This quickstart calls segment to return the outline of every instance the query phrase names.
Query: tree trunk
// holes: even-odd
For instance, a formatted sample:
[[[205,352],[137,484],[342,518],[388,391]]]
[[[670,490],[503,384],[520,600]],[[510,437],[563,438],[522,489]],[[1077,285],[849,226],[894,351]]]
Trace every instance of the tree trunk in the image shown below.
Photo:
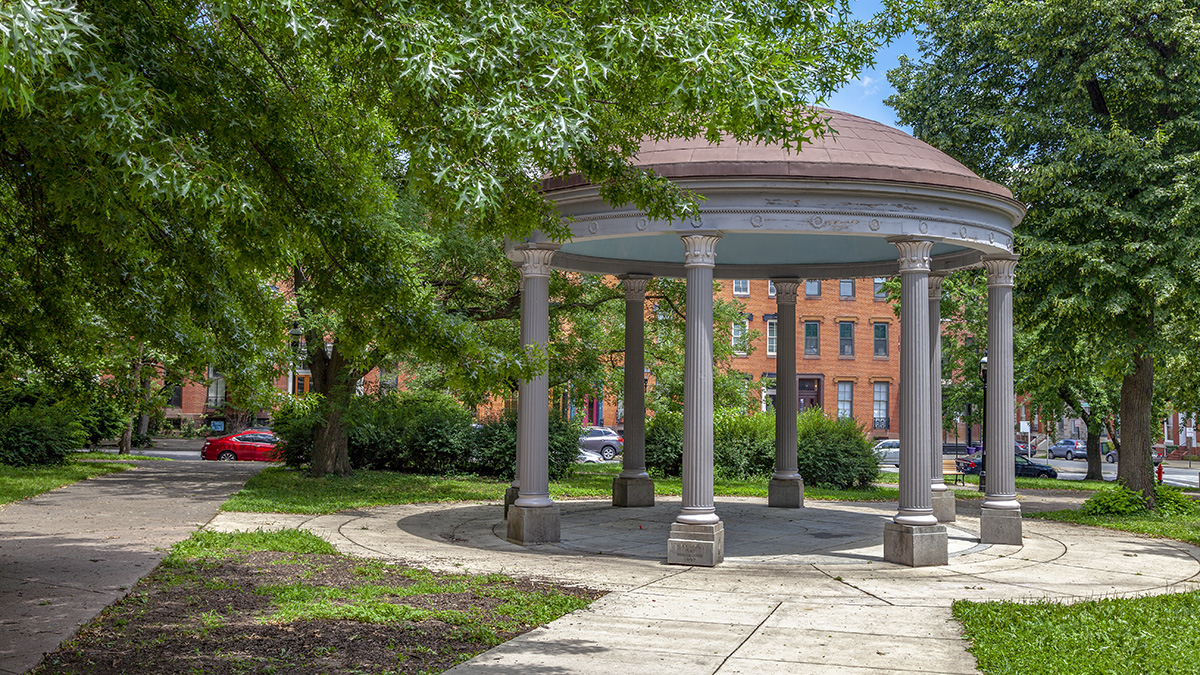
[[[130,419],[122,433],[118,445],[118,454],[127,455],[131,453],[132,436],[134,424],[133,420]]]
[[[1138,349],[1133,358],[1134,369],[1122,380],[1120,408],[1121,441],[1118,471],[1118,479],[1132,490],[1142,492],[1150,509],[1155,507],[1154,480],[1151,455],[1152,439],[1151,433],[1153,380],[1154,368],[1153,357]]]
[[[322,396],[321,421],[314,431],[314,438],[310,469],[312,476],[318,478],[330,473],[340,476],[349,476],[352,472],[348,455],[348,442],[344,421],[360,375],[351,369],[334,342],[332,349],[327,353],[323,343],[309,342],[309,360],[312,377],[312,390]]]
[[[1087,470],[1084,480],[1095,480],[1100,481],[1104,480],[1102,468],[1103,464],[1103,459],[1101,451],[1101,442],[1102,425],[1099,421],[1099,416],[1093,413],[1083,418],[1087,426],[1088,435],[1086,440],[1087,456]]]

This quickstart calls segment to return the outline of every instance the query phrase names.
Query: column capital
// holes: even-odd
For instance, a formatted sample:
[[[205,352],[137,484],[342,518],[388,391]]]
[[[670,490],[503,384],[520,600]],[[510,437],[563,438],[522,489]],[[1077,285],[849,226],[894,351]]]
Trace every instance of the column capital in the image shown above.
[[[1020,256],[1014,255],[987,255],[982,258],[986,272],[988,286],[1013,286],[1015,281],[1015,268]]]
[[[624,288],[626,300],[633,300],[637,301],[644,300],[646,287],[649,280],[653,279],[652,275],[634,274],[626,274],[618,276]]]
[[[774,284],[776,291],[776,302],[794,304],[797,302],[799,284],[801,280],[794,278],[787,278],[785,279],[773,279],[770,281]]]
[[[899,273],[923,272],[928,273],[930,269],[931,259],[931,252],[934,241],[926,239],[906,238],[889,238],[889,242],[896,246],[899,252]]]
[[[937,300],[941,300],[943,292],[943,282],[946,276],[942,274],[931,274],[929,277],[929,299],[932,301]]]
[[[685,246],[685,267],[714,267],[716,258],[715,247],[717,242],[723,235],[719,232],[711,231],[702,233],[684,235],[680,236]]]
[[[553,255],[558,249],[559,245],[551,245],[541,244],[535,247],[522,247],[515,249],[521,253],[523,260],[519,265],[522,277],[530,277],[535,276],[548,277],[552,271],[551,262]]]

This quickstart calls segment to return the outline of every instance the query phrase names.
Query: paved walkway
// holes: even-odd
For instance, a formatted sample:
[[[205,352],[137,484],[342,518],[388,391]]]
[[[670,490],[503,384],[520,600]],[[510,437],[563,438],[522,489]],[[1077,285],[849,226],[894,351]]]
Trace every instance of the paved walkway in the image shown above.
[[[218,507],[264,465],[250,462],[142,462],[135,469],[84,481],[14,504],[0,505],[0,674],[24,673],[107,606],[124,595],[163,558],[167,548],[205,525],[216,514]]]
[[[619,509],[601,501],[562,501],[562,543],[524,548],[505,542],[501,508],[494,504],[424,505],[385,507],[326,516],[221,513],[207,527],[223,530],[302,527],[324,537],[345,553],[406,562],[447,571],[500,572],[606,589],[612,592],[590,606],[491,650],[449,671],[457,675],[604,674],[635,670],[641,675],[782,674],[976,673],[975,664],[949,615],[955,599],[1074,600],[1200,589],[1200,549],[1182,543],[1081,526],[1026,519],[1024,546],[978,546],[977,503],[960,501],[960,519],[951,529],[951,560],[947,567],[911,569],[882,562],[882,523],[895,512],[896,504],[810,502],[801,510],[770,509],[759,499],[718,499],[717,508],[726,525],[726,563],[712,570],[664,565],[668,529],[680,502],[668,498],[652,509]],[[1043,498],[1048,507],[1073,498],[1053,495]]]

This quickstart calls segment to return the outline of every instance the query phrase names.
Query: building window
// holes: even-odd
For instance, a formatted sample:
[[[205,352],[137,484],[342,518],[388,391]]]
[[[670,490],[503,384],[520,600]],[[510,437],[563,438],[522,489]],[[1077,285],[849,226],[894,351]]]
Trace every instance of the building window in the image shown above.
[[[733,280],[733,294],[736,296],[750,296],[749,284],[749,280]]]
[[[183,386],[176,386],[173,387],[171,396],[167,404],[170,407],[182,407],[182,402]]]
[[[226,383],[222,373],[209,366],[208,369],[208,378],[210,382],[207,389],[206,402],[206,406],[210,408],[217,408],[223,406],[226,400]]]
[[[890,429],[889,408],[889,390],[890,386],[888,382],[874,382],[873,387],[873,428],[885,430]]]
[[[887,357],[889,354],[888,337],[888,324],[884,323],[875,323],[873,327],[874,339],[874,356],[879,357]]]
[[[887,300],[887,293],[883,286],[886,279],[881,277],[874,278],[873,290],[874,300]]]
[[[841,279],[839,282],[839,294],[842,299],[855,298],[855,279]]]
[[[839,322],[839,356],[854,356],[854,322]]]
[[[777,320],[769,320],[767,323],[767,355],[777,355]]]
[[[768,280],[768,293],[769,297],[775,297],[776,293],[776,288],[772,280]]]
[[[742,355],[746,354],[744,342],[748,329],[749,320],[744,320],[740,322],[734,322],[731,327],[732,339],[732,344],[735,354]]]
[[[306,393],[312,391],[312,378],[311,374],[296,374],[295,377],[294,393],[301,395]]]
[[[853,418],[853,382],[849,381],[841,381],[837,383],[837,413],[839,418]]]
[[[806,321],[804,324],[804,355],[820,355],[819,326],[819,322],[813,321]]]
[[[806,297],[811,297],[813,298],[821,296],[821,284],[820,280],[805,280],[805,293]]]

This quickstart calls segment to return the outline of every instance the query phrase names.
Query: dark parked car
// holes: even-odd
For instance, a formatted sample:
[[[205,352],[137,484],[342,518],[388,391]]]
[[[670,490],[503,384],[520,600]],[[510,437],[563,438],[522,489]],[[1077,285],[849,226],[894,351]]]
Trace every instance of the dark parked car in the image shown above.
[[[1049,478],[1058,478],[1056,469],[1046,464],[1036,463],[1024,456],[1015,456],[1015,476]],[[980,473],[981,463],[977,458],[961,458],[956,460],[957,467],[961,473],[976,475]]]
[[[1032,457],[1034,453],[1027,445],[1014,441],[1014,455],[1019,456]],[[978,456],[984,447],[981,445],[967,446],[966,454],[970,456]]]
[[[282,458],[276,449],[279,439],[272,432],[251,429],[218,438],[205,440],[201,455],[203,460],[235,461],[239,460],[252,461],[278,461]]]
[[[579,449],[587,450],[600,455],[605,461],[614,459],[623,450],[623,438],[614,431],[604,427],[589,427],[584,430],[584,435],[579,438]]]
[[[1078,439],[1063,439],[1048,448],[1050,457],[1055,458],[1063,457],[1068,460],[1073,460],[1076,458],[1082,458],[1086,459],[1087,452],[1086,445],[1086,441]]]
[[[1153,464],[1158,465],[1163,461],[1163,456],[1162,452],[1156,449],[1151,450]],[[1110,463],[1114,463],[1118,461],[1118,452],[1115,450],[1111,450],[1105,454],[1105,460]]]

